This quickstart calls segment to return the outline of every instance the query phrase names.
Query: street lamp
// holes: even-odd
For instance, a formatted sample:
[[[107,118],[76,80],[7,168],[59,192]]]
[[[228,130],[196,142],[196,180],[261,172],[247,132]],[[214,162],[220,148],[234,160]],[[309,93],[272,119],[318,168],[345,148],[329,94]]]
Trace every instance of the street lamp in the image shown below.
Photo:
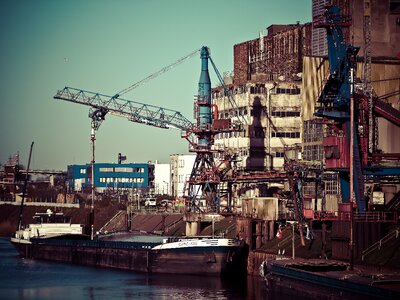
[[[295,227],[296,221],[287,221],[287,223],[291,224],[292,228],[292,258],[294,261],[295,257],[295,229],[294,231]]]

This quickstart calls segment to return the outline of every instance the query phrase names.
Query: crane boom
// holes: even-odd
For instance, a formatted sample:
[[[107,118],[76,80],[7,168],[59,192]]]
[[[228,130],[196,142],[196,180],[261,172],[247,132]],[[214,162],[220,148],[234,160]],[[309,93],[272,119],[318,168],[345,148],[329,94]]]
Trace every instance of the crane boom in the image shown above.
[[[173,63],[169,65],[164,67],[160,70],[135,83],[117,93],[114,97],[117,98],[123,95],[136,88],[142,84],[152,79],[157,77],[162,74],[165,73],[174,67],[180,64],[185,61],[185,60],[194,56],[200,52],[200,49],[198,49],[179,59]]]
[[[64,89],[58,90],[53,99],[57,99],[71,102],[89,106],[96,109],[102,109],[111,114],[128,119],[130,121],[138,123],[145,123],[145,124],[161,128],[167,128],[171,127],[186,131],[191,131],[194,125],[178,111],[132,101],[106,95],[69,87],[65,87]]]

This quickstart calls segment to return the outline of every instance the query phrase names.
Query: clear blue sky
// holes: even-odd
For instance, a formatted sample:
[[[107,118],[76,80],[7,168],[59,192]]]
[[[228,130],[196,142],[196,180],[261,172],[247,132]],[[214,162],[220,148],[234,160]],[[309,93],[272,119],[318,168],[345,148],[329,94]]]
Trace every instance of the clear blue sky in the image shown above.
[[[204,45],[209,47],[214,61],[221,72],[233,70],[233,45],[256,38],[259,32],[272,24],[302,23],[311,21],[311,0],[204,0],[200,1],[180,0],[113,0],[79,1],[45,0],[29,1],[1,0],[0,8],[0,163],[4,163],[10,155],[19,151],[22,163],[26,165],[31,141],[35,141],[32,164],[32,168],[65,169],[68,164],[90,162],[90,120],[88,116],[88,107],[52,99],[58,89],[68,86],[112,95]],[[128,162],[143,162],[158,160],[167,164],[171,153],[188,153],[188,143],[180,137],[180,132],[174,129],[164,130],[130,122],[110,115],[101,126],[97,134],[96,149],[96,162],[116,162],[119,151],[128,156]],[[124,98],[177,110],[189,119],[193,118],[193,97],[196,93],[200,69],[200,58],[194,57],[170,71],[130,92]],[[215,76],[210,74],[214,87],[217,83]]]

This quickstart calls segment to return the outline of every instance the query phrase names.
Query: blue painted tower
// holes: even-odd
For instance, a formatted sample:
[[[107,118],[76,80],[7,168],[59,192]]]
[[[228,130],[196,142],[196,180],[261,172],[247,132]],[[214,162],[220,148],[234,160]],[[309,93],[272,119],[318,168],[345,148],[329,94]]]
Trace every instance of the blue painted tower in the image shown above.
[[[201,72],[198,87],[198,91],[197,102],[195,103],[195,107],[197,118],[197,126],[198,144],[198,148],[204,149],[208,149],[211,147],[210,142],[210,133],[212,121],[211,116],[211,83],[208,69],[209,51],[208,47],[202,47],[200,54],[201,60]]]
[[[210,58],[209,48],[203,46],[200,53],[201,63],[201,70],[198,88],[198,94],[195,98],[194,109],[196,120],[196,124],[193,132],[197,138],[197,142],[191,151],[196,152],[196,158],[189,181],[189,196],[192,202],[192,207],[199,211],[209,210],[214,212],[218,212],[219,208],[218,185],[221,181],[214,162],[212,145],[214,138],[212,111],[211,94],[211,84],[208,67],[208,62]],[[205,208],[199,209],[203,200],[205,200]]]

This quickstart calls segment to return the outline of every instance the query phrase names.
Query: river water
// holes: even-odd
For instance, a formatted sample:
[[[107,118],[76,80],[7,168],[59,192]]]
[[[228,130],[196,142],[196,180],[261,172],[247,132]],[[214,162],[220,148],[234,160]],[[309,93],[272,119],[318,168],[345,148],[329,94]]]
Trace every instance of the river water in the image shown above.
[[[239,280],[226,280],[216,277],[146,274],[111,269],[87,267],[69,264],[22,259],[7,239],[0,237],[0,299],[75,299],[183,299],[187,300],[208,299],[271,299],[276,297],[268,297],[265,286],[259,277],[246,277]]]

